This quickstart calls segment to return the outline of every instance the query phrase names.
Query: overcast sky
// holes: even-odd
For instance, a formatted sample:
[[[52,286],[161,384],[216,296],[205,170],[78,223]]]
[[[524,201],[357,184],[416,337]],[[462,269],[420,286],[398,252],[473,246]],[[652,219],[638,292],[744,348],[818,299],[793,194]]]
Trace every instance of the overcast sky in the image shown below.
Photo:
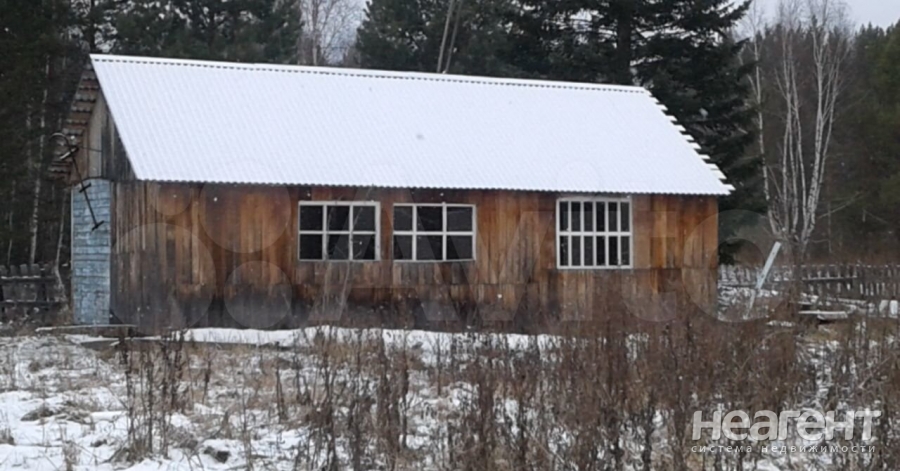
[[[900,0],[845,0],[851,11],[852,20],[861,25],[870,23],[884,27],[897,23],[900,18]],[[771,16],[779,0],[757,0],[766,6],[768,12]]]

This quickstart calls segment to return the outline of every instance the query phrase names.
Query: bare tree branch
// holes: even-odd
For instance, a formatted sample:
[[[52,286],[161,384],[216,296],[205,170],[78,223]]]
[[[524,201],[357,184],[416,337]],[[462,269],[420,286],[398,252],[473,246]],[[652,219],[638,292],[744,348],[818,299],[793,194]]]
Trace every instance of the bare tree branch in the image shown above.
[[[782,138],[777,159],[765,159],[764,189],[769,205],[769,221],[774,234],[780,239],[791,244],[796,256],[804,258],[815,230],[828,161],[830,156],[835,117],[843,86],[844,70],[850,53],[849,24],[844,4],[839,0],[781,0],[774,28],[769,34],[776,41],[780,57],[770,65],[773,70],[779,115],[774,118],[782,128]],[[750,81],[757,104],[761,104],[766,74],[758,67]],[[749,46],[754,58],[763,60],[760,43],[765,37],[757,33]],[[759,146],[763,149],[764,115],[760,109],[757,119],[760,129]],[[751,23],[758,32],[760,23],[758,19]],[[780,186],[774,185],[774,178],[780,179]],[[805,132],[812,130],[811,139]]]

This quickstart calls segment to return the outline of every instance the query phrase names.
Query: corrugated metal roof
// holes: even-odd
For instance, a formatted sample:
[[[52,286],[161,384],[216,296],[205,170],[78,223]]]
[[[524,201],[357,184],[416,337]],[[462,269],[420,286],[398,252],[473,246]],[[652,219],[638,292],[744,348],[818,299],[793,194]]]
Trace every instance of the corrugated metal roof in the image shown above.
[[[646,90],[634,87],[412,73],[93,55],[92,63],[137,178],[141,180],[464,189],[496,189],[571,192],[648,193],[726,195],[731,188],[715,166],[707,163],[693,144]]]

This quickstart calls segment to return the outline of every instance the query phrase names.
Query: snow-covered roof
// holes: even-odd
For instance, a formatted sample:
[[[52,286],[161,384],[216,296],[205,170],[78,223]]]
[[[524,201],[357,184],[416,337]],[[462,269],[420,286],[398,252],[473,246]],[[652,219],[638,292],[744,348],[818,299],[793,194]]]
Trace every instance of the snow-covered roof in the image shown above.
[[[724,195],[731,190],[720,171],[699,154],[693,142],[644,88],[605,85],[365,70],[93,55],[92,64],[136,176],[140,180],[302,185],[464,189],[493,189],[568,192],[689,194]]]

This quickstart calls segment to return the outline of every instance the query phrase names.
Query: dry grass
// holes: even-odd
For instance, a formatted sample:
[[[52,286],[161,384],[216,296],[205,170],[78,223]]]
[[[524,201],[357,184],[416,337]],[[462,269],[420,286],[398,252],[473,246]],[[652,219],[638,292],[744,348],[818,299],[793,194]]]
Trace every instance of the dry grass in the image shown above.
[[[307,329],[292,348],[220,347],[188,342],[177,332],[159,342],[123,343],[113,354],[90,360],[52,356],[19,364],[19,388],[45,388],[48,395],[68,384],[87,392],[103,379],[96,373],[78,375],[93,362],[112,363],[120,376],[113,391],[123,413],[123,435],[110,439],[117,452],[108,462],[115,463],[180,456],[234,468],[320,470],[596,470],[617,469],[726,470],[749,469],[757,462],[785,468],[785,458],[761,453],[691,453],[690,421],[694,411],[784,409],[813,407],[825,410],[870,407],[884,410],[887,424],[896,423],[895,406],[900,406],[900,364],[896,321],[867,319],[821,328],[801,325],[773,328],[763,321],[725,323],[697,313],[662,323],[645,323],[622,314],[593,324],[578,324],[557,336],[527,337],[483,334],[429,335],[426,341],[396,331]],[[865,457],[847,458],[828,453],[802,459],[794,467],[832,469],[895,469],[900,452],[893,427],[881,425],[877,452]],[[58,406],[54,419],[70,413],[67,420],[97,429],[97,417],[110,403],[87,394]],[[67,467],[83,467],[85,452],[75,453],[78,443],[59,440]],[[702,444],[736,444],[705,437]],[[46,386],[51,370],[59,373],[52,387]]]
[[[119,352],[130,364],[132,382],[129,411],[134,418],[130,460],[166,451],[173,444],[159,438],[175,414],[187,414],[198,427],[196,432],[203,438],[237,441],[248,466],[265,466],[263,443],[268,432],[295,430],[303,436],[292,457],[297,469],[369,469],[373,466],[395,469],[447,468],[476,470],[533,469],[602,469],[608,462],[617,467],[695,469],[696,457],[692,456],[682,426],[694,410],[712,410],[726,399],[729,408],[750,408],[759,403],[799,403],[804,397],[796,391],[809,383],[808,373],[798,362],[792,340],[778,337],[759,342],[765,335],[762,324],[730,325],[699,320],[639,327],[622,319],[582,328],[576,335],[538,338],[513,346],[501,336],[455,336],[450,344],[441,346],[442,354],[426,360],[414,345],[387,344],[377,331],[341,337],[324,328],[290,351],[250,348],[221,349],[187,344],[176,339],[140,352]],[[727,469],[746,457],[717,456],[718,469]],[[773,367],[784,387],[772,389]]]

